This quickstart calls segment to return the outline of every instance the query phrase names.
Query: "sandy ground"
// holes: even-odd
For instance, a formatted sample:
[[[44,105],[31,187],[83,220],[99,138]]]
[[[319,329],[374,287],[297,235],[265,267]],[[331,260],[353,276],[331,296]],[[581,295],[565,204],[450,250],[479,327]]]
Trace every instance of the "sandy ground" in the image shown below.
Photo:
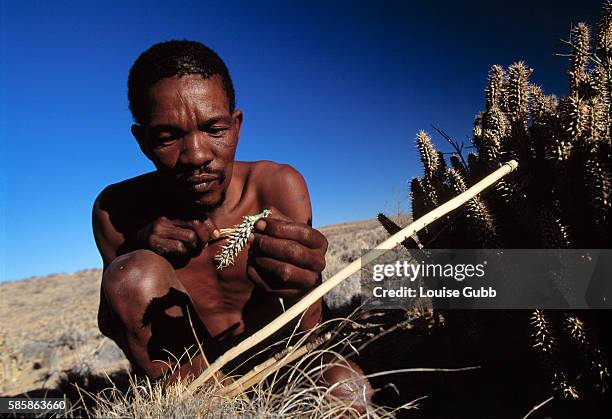
[[[0,396],[14,395],[37,389],[53,389],[68,371],[82,375],[110,373],[128,368],[129,364],[120,350],[112,341],[100,334],[96,321],[101,275],[101,269],[89,269],[70,274],[56,274],[9,282],[0,283],[0,317],[3,323],[0,332]],[[388,236],[375,220],[369,220],[335,225],[319,228],[328,238],[327,266],[323,277],[328,278],[342,267],[360,256],[361,250],[373,247]],[[352,276],[326,297],[329,305],[335,307],[340,306],[360,291],[358,276]],[[400,222],[403,226],[409,219],[403,216]]]

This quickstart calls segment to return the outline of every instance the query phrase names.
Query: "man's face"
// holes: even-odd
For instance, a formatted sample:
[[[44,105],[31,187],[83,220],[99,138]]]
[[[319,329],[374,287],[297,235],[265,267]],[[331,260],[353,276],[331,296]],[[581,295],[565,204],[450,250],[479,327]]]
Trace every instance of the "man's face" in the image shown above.
[[[242,116],[240,110],[229,113],[229,102],[220,78],[216,75],[205,79],[198,75],[189,75],[180,77],[176,76],[160,80],[149,89],[149,117],[144,126],[134,125],[131,130],[137,139],[142,150],[155,165],[164,182],[180,201],[210,209],[221,205],[232,176],[233,162],[240,131]]]

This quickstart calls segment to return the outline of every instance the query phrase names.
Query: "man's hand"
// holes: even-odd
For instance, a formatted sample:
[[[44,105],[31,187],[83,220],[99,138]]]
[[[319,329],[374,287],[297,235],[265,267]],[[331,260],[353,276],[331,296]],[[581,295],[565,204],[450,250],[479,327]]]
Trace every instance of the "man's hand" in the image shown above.
[[[249,258],[247,264],[247,273],[251,280],[266,290],[282,298],[289,298],[298,297],[306,293],[320,281],[321,273],[325,267],[325,255],[328,243],[325,237],[319,232],[306,224],[296,223],[275,208],[271,208],[272,212],[270,216],[257,222],[250,243]]]
[[[215,238],[219,238],[219,231],[213,222],[209,219],[203,221],[193,220],[188,221],[178,220],[171,220],[162,216],[145,226],[138,232],[137,239],[139,245],[160,255],[165,257],[170,256],[179,256],[195,251],[200,248],[209,241],[211,237]]]

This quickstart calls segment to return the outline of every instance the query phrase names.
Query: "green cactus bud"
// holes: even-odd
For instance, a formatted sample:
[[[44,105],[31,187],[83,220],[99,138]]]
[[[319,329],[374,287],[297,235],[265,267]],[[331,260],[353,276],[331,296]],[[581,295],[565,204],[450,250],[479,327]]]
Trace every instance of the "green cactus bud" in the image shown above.
[[[591,149],[588,155],[585,165],[585,182],[591,199],[589,203],[593,211],[593,220],[597,229],[606,228],[605,234],[610,234],[607,228],[609,226],[611,206],[611,198],[610,194],[612,185],[610,167],[610,155],[608,145],[602,144],[601,146]]]
[[[417,145],[424,168],[425,176],[430,182],[437,178],[442,163],[440,157],[431,140],[431,139],[425,131],[421,130],[417,135]]]
[[[507,114],[510,121],[513,125],[526,129],[528,120],[529,81],[532,69],[528,68],[522,60],[509,66],[508,71],[508,77],[505,90],[506,97],[504,110]]]
[[[560,131],[552,147],[551,153],[554,159],[558,161],[567,161],[570,157],[572,153],[572,148],[582,142],[584,132],[588,122],[589,110],[587,103],[575,94],[574,95],[562,98],[559,104],[559,123]]]
[[[588,107],[585,101],[580,98],[576,93],[572,95],[562,99],[561,108],[561,127],[568,135],[572,142],[577,142],[586,126],[588,114]]]
[[[550,150],[552,146],[556,142],[558,121],[557,114],[557,108],[558,102],[556,96],[552,95],[545,95],[539,86],[532,85],[530,88],[530,115],[532,123],[530,128],[531,142],[534,151],[539,164],[543,164],[546,154],[550,155]]]
[[[478,155],[476,153],[470,152],[467,156],[468,167],[468,171],[471,177],[474,178],[478,178],[480,175],[481,170],[481,166]]]
[[[434,176],[434,181],[439,184],[442,180],[443,181],[446,175],[446,171],[447,167],[443,152],[439,151],[437,152],[438,156],[438,168]]]
[[[569,384],[565,374],[558,373],[554,374],[553,383],[557,383],[555,387],[556,391],[561,394],[564,399],[571,400],[579,400],[580,398],[579,392],[575,386]]]
[[[377,219],[390,236],[391,235],[395,234],[401,230],[401,227],[394,222],[382,213],[378,213]],[[410,250],[419,248],[418,243],[411,237],[410,237],[400,243],[407,249]]]
[[[586,82],[587,75],[586,71],[590,52],[590,31],[587,25],[581,22],[571,29],[570,34],[570,39],[572,46],[572,50],[570,56],[570,67],[568,72],[569,76],[570,94],[573,95],[577,95],[581,93],[582,89],[582,84]]]
[[[505,139],[510,133],[510,125],[505,115],[498,106],[494,106],[483,115],[483,129],[480,143],[476,145],[479,151],[481,159],[488,168],[494,168],[502,161],[502,145]]]
[[[581,349],[584,349],[591,345],[591,340],[589,334],[583,321],[576,317],[577,316],[567,315],[564,321],[564,328],[568,333],[573,342]]]
[[[583,133],[585,140],[590,146],[594,146],[596,143],[605,139],[607,132],[607,122],[609,108],[607,109],[603,100],[596,96],[588,100],[586,107],[587,107]]]
[[[468,223],[473,226],[474,231],[477,233],[477,239],[481,244],[483,248],[499,248],[500,244],[499,237],[492,213],[482,199],[478,197],[475,197],[466,204],[467,209],[466,216],[468,219]]]
[[[605,356],[599,346],[595,343],[591,332],[583,321],[577,317],[572,315],[566,315],[563,325],[564,329],[580,353],[586,356],[586,361],[592,374],[595,378],[597,389],[602,393],[607,391],[610,377],[609,371]]]
[[[532,329],[531,337],[532,341],[532,347],[536,349],[539,352],[547,355],[552,354],[557,351],[556,341],[551,330],[551,323],[545,311],[540,309],[536,309],[531,313],[530,322]]]
[[[612,80],[609,69],[602,65],[598,65],[589,73],[589,79],[590,87],[594,97],[590,98],[601,102],[601,114],[603,117],[600,123],[604,124],[601,130],[603,137],[609,140],[612,134]],[[608,66],[612,66],[612,56],[610,65]]]
[[[484,248],[495,248],[499,247],[499,239],[493,216],[491,212],[483,200],[477,196],[466,203],[466,217],[469,225],[476,235],[477,241],[481,243]],[[459,172],[451,168],[447,169],[449,185],[456,196],[457,195],[467,190],[467,186],[465,181]]]
[[[515,180],[511,179],[501,180],[496,186],[495,189],[502,200],[503,203],[507,205],[511,205],[514,203],[516,194],[518,189],[518,186]]]
[[[437,207],[439,203],[438,195],[434,187],[431,182],[426,179],[420,179],[420,183],[424,194],[424,199],[425,205],[428,211],[429,211]]]
[[[481,112],[476,115],[474,122],[472,136],[473,134],[473,137],[474,143],[478,142],[482,134],[482,124],[483,112]]]
[[[498,65],[493,65],[489,72],[487,86],[485,90],[486,96],[486,111],[490,110],[493,106],[498,106],[503,93],[503,89],[506,75],[504,70],[502,66]]]
[[[452,168],[456,170],[464,179],[468,177],[468,172],[467,174],[466,168],[463,163],[457,155],[451,155],[450,160]]]
[[[602,10],[602,15],[598,24],[597,47],[597,54],[601,56],[604,59],[612,58],[612,1],[606,0],[604,3]]]
[[[569,399],[578,399],[579,397],[577,389],[568,383],[567,376],[564,370],[558,362],[558,349],[557,340],[553,333],[553,327],[545,311],[540,309],[536,309],[532,313],[530,318],[532,347],[537,351],[545,366],[551,379],[553,389],[564,398]]]
[[[425,193],[422,186],[422,178],[413,178],[411,182],[411,201],[413,218],[417,219],[424,215],[426,212]]]
[[[455,195],[459,195],[467,190],[467,187],[465,181],[459,172],[455,169],[449,168],[447,170],[448,178],[451,189]]]
[[[540,212],[538,219],[538,225],[540,232],[542,243],[544,248],[560,249],[565,248],[570,248],[571,244],[569,239],[568,228],[561,221],[560,217],[556,215],[553,211],[545,207]]]
[[[530,85],[530,113],[533,123],[537,125],[540,124],[545,123],[547,118],[555,114],[558,103],[556,96],[552,95],[545,95],[540,86],[534,85]]]

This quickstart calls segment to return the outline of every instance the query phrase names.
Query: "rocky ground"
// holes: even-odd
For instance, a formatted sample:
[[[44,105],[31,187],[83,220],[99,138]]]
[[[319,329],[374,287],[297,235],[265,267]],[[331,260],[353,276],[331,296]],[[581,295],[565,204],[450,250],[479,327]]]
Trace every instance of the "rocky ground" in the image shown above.
[[[0,333],[0,396],[9,396],[35,390],[53,389],[68,377],[109,374],[127,369],[129,365],[123,354],[115,344],[99,332],[96,321],[101,273],[101,269],[89,269],[70,274],[58,274],[0,283],[0,317],[3,323]],[[328,239],[327,267],[324,273],[326,279],[342,267],[360,256],[361,250],[373,247],[387,236],[376,220],[367,220],[324,227],[320,229]],[[327,297],[328,304],[335,308],[350,300],[351,296],[359,293],[359,277],[354,275]],[[402,217],[401,222],[406,224],[408,217]]]

